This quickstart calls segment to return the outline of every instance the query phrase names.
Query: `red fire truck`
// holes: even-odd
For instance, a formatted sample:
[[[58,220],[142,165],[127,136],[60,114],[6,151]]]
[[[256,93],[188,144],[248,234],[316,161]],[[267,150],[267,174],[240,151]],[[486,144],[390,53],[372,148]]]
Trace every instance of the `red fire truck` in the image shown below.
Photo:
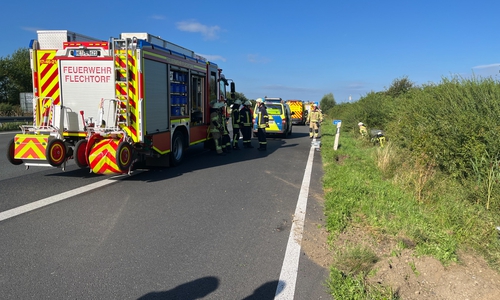
[[[210,102],[225,100],[226,87],[230,85],[233,96],[235,91],[234,81],[227,80],[217,65],[187,49],[147,33],[121,33],[119,37],[104,41],[65,30],[37,31],[38,38],[30,42],[30,57],[33,77],[34,109],[32,126],[22,126],[22,133],[16,135],[8,145],[8,157],[10,162],[17,165],[23,164],[28,168],[32,166],[48,166],[65,168],[67,161],[72,158],[80,168],[90,168],[92,172],[99,174],[129,173],[134,164],[149,166],[180,165],[188,146],[208,141]]]

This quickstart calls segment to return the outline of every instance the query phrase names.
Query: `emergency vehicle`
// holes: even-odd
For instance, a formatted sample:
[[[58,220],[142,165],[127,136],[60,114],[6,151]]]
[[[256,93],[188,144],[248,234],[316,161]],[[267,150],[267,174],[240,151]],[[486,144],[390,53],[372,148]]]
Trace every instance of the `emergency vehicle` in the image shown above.
[[[287,100],[285,103],[289,105],[291,112],[291,116],[292,124],[304,125],[306,121],[307,115],[305,112],[306,111],[304,102],[301,100]]]
[[[275,135],[273,134],[279,135],[284,138],[286,138],[291,135],[292,131],[291,111],[289,105],[284,102],[282,98],[278,98],[264,97],[263,100],[266,107],[269,118],[269,126],[266,130],[266,134]],[[258,103],[256,103],[253,112],[253,134],[257,133],[258,123]]]
[[[105,41],[64,30],[37,31],[37,39],[30,42],[30,60],[32,71],[34,100],[33,125],[21,127],[22,133],[16,135],[9,143],[7,157],[15,165],[60,167],[64,170],[68,160],[73,158],[80,168],[90,168],[91,172],[102,174],[130,173],[132,166],[160,166],[179,165],[184,157],[185,151],[189,146],[208,141],[210,102],[225,100],[228,82],[217,65],[187,49],[147,33],[121,33],[119,37]],[[234,82],[230,82],[231,90],[234,96]]]

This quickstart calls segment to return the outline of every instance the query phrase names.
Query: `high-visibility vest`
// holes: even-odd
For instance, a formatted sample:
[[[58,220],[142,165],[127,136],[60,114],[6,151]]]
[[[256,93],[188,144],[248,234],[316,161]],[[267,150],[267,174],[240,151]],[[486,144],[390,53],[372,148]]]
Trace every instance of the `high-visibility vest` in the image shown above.
[[[313,121],[314,122],[318,122],[322,121],[322,117],[320,112],[315,110],[316,111],[312,111],[309,115],[308,118],[312,124]]]
[[[269,117],[266,109],[265,106],[258,108],[258,127],[261,128],[266,128],[269,121]]]
[[[240,122],[243,123],[243,126],[251,126],[252,124],[252,114],[249,108],[248,107],[244,107],[240,112],[239,114],[240,116]]]
[[[221,120],[220,113],[217,111],[215,111],[210,114],[210,124],[209,131],[212,132],[220,132],[219,129],[222,123],[221,124]]]
[[[239,109],[232,109],[231,115],[232,123],[233,128],[239,128],[239,125],[241,121],[241,118]]]

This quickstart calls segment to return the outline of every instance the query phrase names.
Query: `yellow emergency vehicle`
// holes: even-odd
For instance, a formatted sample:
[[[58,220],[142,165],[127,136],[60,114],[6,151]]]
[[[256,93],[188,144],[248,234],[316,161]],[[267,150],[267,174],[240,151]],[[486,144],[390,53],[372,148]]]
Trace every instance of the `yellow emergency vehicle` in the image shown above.
[[[306,123],[307,117],[305,106],[304,102],[301,100],[287,100],[286,102],[289,106],[291,110],[292,122],[295,126],[295,124],[299,125],[303,125]]]

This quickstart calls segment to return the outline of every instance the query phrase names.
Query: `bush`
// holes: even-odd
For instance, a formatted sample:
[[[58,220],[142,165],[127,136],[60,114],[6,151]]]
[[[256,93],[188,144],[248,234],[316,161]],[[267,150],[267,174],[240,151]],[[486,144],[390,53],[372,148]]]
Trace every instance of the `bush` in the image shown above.
[[[0,103],[0,116],[13,116],[15,112],[15,108],[14,105],[7,103]]]

